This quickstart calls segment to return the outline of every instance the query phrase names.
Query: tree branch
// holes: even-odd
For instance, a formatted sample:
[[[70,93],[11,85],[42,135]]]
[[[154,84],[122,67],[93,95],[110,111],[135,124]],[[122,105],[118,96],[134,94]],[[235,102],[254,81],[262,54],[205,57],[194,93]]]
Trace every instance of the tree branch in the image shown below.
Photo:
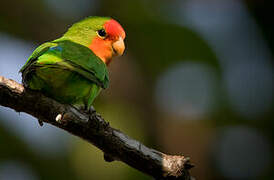
[[[82,138],[91,143],[103,151],[105,160],[109,162],[116,160],[122,161],[130,166],[143,172],[157,179],[185,179],[187,180],[191,178],[188,171],[192,166],[189,162],[189,158],[182,156],[177,156],[167,155],[158,151],[149,148],[124,134],[120,131],[113,128],[97,113],[90,115],[84,112],[81,112],[68,105],[61,104],[52,99],[46,97],[40,93],[26,89],[20,84],[12,80],[0,76],[0,105],[11,108],[18,112],[25,112],[37,118],[41,122],[46,122],[65,130],[72,134]]]

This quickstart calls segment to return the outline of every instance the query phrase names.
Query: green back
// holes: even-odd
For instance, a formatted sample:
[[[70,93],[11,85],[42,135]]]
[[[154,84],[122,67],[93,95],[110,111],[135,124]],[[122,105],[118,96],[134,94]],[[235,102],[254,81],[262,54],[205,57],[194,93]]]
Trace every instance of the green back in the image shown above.
[[[28,84],[28,78],[26,75],[30,73],[38,67],[54,67],[68,70],[79,73],[81,75],[85,78],[91,81],[99,86],[103,88],[107,88],[109,84],[109,80],[107,68],[104,62],[98,57],[88,48],[80,44],[67,40],[61,40],[55,42],[55,43],[50,42],[43,44],[36,49],[25,64],[20,71],[23,75],[23,82]]]

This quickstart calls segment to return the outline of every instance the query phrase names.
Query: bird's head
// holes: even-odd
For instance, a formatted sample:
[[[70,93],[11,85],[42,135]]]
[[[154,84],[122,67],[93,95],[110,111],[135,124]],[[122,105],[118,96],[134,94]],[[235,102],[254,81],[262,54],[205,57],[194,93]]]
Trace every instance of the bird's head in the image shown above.
[[[96,35],[97,35],[92,41],[89,47],[95,54],[99,57],[107,64],[110,62],[113,56],[119,56],[123,54],[125,47],[124,42],[125,36],[125,32],[122,27],[116,20],[111,19],[107,21],[106,21],[100,29],[96,30]]]
[[[124,30],[120,24],[115,20],[111,18],[107,17],[89,17],[75,24],[65,33],[64,37],[71,39],[76,42],[86,46],[92,50],[94,54],[98,56],[101,60],[108,64],[110,63],[113,57],[122,55],[125,49],[124,40],[126,35]]]

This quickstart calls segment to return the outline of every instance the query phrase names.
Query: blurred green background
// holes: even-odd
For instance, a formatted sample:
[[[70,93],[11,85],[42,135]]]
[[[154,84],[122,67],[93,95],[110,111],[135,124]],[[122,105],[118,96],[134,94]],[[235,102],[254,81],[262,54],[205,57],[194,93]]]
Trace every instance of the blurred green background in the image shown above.
[[[93,15],[110,16],[118,20],[126,31],[126,51],[123,57],[114,60],[110,66],[111,87],[102,93],[95,103],[95,108],[113,126],[151,147],[167,153],[185,155],[191,157],[191,161],[197,166],[190,173],[198,179],[274,179],[273,142],[274,137],[273,100],[273,63],[274,41],[273,5],[272,1],[240,0],[149,0],[114,0],[10,0],[1,2],[0,11],[0,75],[17,80],[21,83],[21,76],[18,72],[33,50],[41,43],[55,39],[64,33],[69,26],[84,17]],[[0,107],[0,180],[35,180],[74,179],[78,180],[93,179],[152,179],[120,162],[108,163],[104,162],[102,153],[92,145],[46,123],[42,128],[33,117],[23,113],[18,113],[8,108]]]

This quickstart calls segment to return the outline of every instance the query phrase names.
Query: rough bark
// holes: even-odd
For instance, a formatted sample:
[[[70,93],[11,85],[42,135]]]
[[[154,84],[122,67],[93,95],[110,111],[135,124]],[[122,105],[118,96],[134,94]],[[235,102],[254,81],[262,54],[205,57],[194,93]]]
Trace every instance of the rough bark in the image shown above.
[[[25,88],[20,84],[12,80],[0,76],[0,105],[11,108],[18,112],[24,112],[30,114],[35,117],[41,122],[49,123],[67,131],[72,134],[82,138],[94,145],[103,151],[105,160],[109,162],[116,160],[121,161],[136,169],[137,169],[157,179],[191,179],[188,171],[192,166],[189,161],[189,158],[182,156],[178,156],[168,155],[153,149],[149,148],[137,141],[129,137],[120,131],[111,127],[99,114],[95,112],[90,115],[84,112],[81,112],[70,106],[62,104],[39,93]]]

